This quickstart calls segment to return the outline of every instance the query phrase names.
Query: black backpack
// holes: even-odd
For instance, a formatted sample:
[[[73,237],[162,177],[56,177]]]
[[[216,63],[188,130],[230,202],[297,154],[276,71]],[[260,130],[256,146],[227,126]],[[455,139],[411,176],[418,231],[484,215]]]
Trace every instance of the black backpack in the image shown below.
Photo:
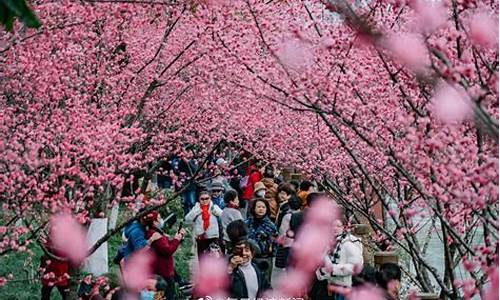
[[[290,230],[294,232],[295,236],[303,223],[304,216],[304,212],[302,211],[294,213],[293,213],[290,220]]]

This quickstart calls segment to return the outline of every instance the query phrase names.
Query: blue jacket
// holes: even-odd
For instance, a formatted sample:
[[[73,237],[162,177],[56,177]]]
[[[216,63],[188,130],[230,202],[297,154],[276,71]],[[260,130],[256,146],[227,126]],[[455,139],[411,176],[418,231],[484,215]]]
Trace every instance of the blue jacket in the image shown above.
[[[145,237],[145,228],[137,221],[135,221],[130,224],[126,226],[124,230],[124,234],[127,239],[127,242],[123,250],[123,254],[126,260],[129,255],[138,250],[145,247],[147,244],[147,240]]]
[[[260,220],[253,218],[251,215],[246,221],[249,231],[248,238],[254,240],[257,244],[259,248],[260,254],[256,257],[269,257],[274,255],[275,248],[275,238],[277,237],[278,233],[277,229],[275,225],[267,216]]]

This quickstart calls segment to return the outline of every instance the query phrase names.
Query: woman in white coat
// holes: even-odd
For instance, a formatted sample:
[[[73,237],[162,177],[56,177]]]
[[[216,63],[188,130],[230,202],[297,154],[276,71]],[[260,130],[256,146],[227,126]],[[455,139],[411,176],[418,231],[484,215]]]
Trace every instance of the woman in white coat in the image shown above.
[[[202,191],[199,196],[199,200],[185,217],[186,224],[193,224],[193,230],[197,246],[198,259],[200,259],[204,252],[208,250],[211,244],[215,244],[219,246],[219,222],[218,217],[222,215],[222,210],[216,205],[212,203],[210,194],[206,191]]]
[[[333,230],[336,235],[336,241],[335,245],[324,258],[324,266],[320,268],[316,271],[316,279],[309,294],[312,299],[339,300],[345,300],[344,295],[337,293],[331,291],[336,287],[339,289],[349,289],[352,285],[352,276],[357,274],[362,268],[363,264],[363,248],[361,240],[349,232],[346,228],[346,218],[340,220],[336,220],[335,226]]]

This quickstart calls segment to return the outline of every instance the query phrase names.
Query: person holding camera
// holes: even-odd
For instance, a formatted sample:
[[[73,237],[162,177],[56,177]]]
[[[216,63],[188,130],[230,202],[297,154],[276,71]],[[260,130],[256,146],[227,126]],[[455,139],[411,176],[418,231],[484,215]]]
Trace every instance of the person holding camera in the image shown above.
[[[228,272],[230,275],[231,283],[229,291],[231,298],[242,299],[255,299],[261,297],[265,291],[271,288],[268,280],[264,274],[260,269],[253,261],[255,254],[258,250],[254,244],[243,236],[232,245],[232,254],[229,259]]]
[[[160,214],[156,211],[152,211],[143,218],[146,229],[146,237],[153,253],[155,254],[155,260],[153,266],[154,273],[160,276],[164,279],[168,286],[166,297],[166,299],[171,300],[174,298],[174,278],[175,274],[174,259],[173,255],[178,248],[185,235],[185,230],[181,227],[172,239],[169,239],[167,235],[161,230],[162,220]]]

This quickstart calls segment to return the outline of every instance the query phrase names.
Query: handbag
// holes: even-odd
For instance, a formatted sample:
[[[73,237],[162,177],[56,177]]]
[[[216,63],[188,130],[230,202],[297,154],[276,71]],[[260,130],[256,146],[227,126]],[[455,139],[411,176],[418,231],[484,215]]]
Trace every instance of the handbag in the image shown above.
[[[243,177],[240,180],[239,185],[241,189],[245,189],[247,187],[249,179],[249,176],[248,175]]]

